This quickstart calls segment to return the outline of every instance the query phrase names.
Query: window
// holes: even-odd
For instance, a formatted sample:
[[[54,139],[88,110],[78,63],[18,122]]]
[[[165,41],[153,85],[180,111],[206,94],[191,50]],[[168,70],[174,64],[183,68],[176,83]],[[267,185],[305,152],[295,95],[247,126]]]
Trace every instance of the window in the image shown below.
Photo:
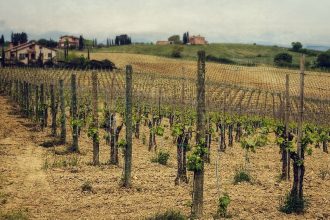
[[[48,53],[48,58],[52,58],[52,53]]]
[[[19,60],[24,60],[26,56],[25,55],[24,53],[20,53],[19,56]]]

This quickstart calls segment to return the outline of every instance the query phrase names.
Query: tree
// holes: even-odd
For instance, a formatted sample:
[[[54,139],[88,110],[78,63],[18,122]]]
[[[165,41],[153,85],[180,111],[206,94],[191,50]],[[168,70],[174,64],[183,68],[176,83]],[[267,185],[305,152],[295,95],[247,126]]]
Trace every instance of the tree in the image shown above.
[[[5,43],[4,37],[5,36],[1,35],[0,42],[0,46],[3,46]]]
[[[280,53],[276,55],[274,59],[274,64],[278,66],[290,66],[292,63],[292,55],[291,55],[287,53]]]
[[[317,58],[316,63],[317,61],[317,66],[320,67],[326,68],[330,68],[330,50],[326,51],[328,52],[324,52],[320,54],[319,55]]]
[[[83,50],[84,48],[84,39],[82,35],[80,35],[79,40],[79,50]]]
[[[169,41],[173,41],[175,45],[176,44],[181,44],[182,43],[180,39],[180,36],[178,35],[173,35],[169,37],[168,40]]]
[[[11,42],[12,42],[14,46],[16,46],[20,44],[26,43],[28,41],[28,37],[26,33],[24,32],[20,33],[12,33],[11,36]]]
[[[183,36],[183,44],[187,44],[187,33],[184,33]]]
[[[51,39],[49,40],[43,39],[39,39],[38,41],[38,45],[39,44],[45,47],[52,48],[56,48],[58,44],[57,42]]]
[[[123,34],[123,35],[116,36],[115,41],[115,45],[127,45],[131,44],[131,39],[127,34]]]
[[[291,43],[292,47],[292,51],[298,52],[302,49],[303,45],[302,46],[301,42],[293,42]]]

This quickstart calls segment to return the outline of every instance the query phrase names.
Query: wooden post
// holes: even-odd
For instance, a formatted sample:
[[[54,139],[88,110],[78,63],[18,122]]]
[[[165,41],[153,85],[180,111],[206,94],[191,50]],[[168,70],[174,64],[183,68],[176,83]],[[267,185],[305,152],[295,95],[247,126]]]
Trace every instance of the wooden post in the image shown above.
[[[64,90],[64,82],[61,78],[61,80],[59,80],[59,84],[60,88],[59,87],[60,103],[60,108],[61,114],[60,118],[61,126],[61,130],[60,139],[63,144],[66,142],[66,118],[65,107]]]
[[[124,187],[130,187],[131,185],[131,176],[132,156],[132,66],[128,65],[127,67],[126,65],[126,111],[125,115],[126,129],[126,144],[125,155],[124,176],[124,181],[123,183]]]
[[[51,134],[54,138],[56,135],[56,131],[57,125],[56,120],[57,112],[55,100],[55,95],[54,86],[52,83],[50,86],[51,105],[51,111],[52,119],[51,130]]]
[[[78,123],[79,125],[77,114],[77,87],[76,78],[76,74],[72,74],[71,77],[71,105],[72,123],[72,134],[73,140],[72,145],[70,149],[70,151],[74,152],[78,152],[79,151],[78,140]]]
[[[303,206],[301,206],[301,203],[303,203],[303,180],[305,171],[304,160],[304,147],[302,146],[303,128],[304,101],[304,77],[305,59],[305,55],[302,55],[300,63],[300,95],[299,99],[298,122],[298,128],[297,147],[297,151],[296,153],[292,153],[292,155],[294,162],[293,166],[294,172],[294,178],[293,185],[292,187],[290,196],[294,203],[297,203],[297,207],[295,211],[298,212],[302,212]]]
[[[302,140],[303,134],[303,124],[304,104],[304,79],[305,59],[305,55],[302,55],[300,63],[300,67],[301,71],[300,76],[300,89],[299,106],[299,110],[298,129],[298,138],[297,145],[298,143],[297,150],[298,160],[302,160],[303,158]],[[298,189],[301,188],[302,188],[302,182],[301,178],[303,178],[303,175],[301,167],[299,170],[298,168]],[[298,190],[298,198],[302,198],[302,190]]]
[[[196,142],[200,145],[205,148],[205,111],[206,113],[205,106],[205,51],[198,51],[198,58],[197,81],[197,117]],[[192,207],[191,214],[193,218],[201,218],[203,213],[203,196],[204,174],[204,163],[205,155],[200,155],[202,159],[202,166],[200,170],[195,170],[193,180],[193,202]]]
[[[290,102],[289,95],[290,97],[289,88],[289,74],[286,74],[286,83],[285,102],[284,120],[285,128],[285,140],[284,144],[281,145],[283,146],[282,153],[282,179],[289,180],[290,178],[290,153],[288,149],[289,137],[289,114]]]
[[[98,120],[98,79],[97,72],[93,71],[92,74],[92,90],[93,96],[92,100],[93,108],[93,120],[92,124],[93,134],[93,165],[99,165],[99,133],[98,129],[99,125]]]
[[[45,125],[45,97],[44,84],[41,84],[40,87],[40,107],[39,116],[38,116],[41,120],[41,126],[42,130],[44,129]]]

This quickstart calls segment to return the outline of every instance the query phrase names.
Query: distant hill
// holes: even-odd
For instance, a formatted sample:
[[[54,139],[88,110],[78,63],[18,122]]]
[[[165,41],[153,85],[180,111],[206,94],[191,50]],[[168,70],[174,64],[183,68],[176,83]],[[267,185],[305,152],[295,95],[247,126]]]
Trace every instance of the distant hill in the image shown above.
[[[326,51],[330,49],[330,46],[325,46],[311,45],[307,45],[306,48],[308,49],[322,51]]]
[[[248,64],[269,65],[273,65],[273,60],[276,54],[286,52],[293,56],[293,63],[297,65],[299,64],[299,60],[300,54],[289,51],[288,52],[288,48],[276,46],[268,46],[248,44],[238,44],[220,43],[215,44],[203,45],[187,45],[183,46],[182,59],[191,60],[195,60],[197,57],[197,51],[201,50],[205,50],[206,55],[211,55],[217,57],[228,59],[240,64]],[[93,49],[94,52],[115,53],[121,53],[142,54],[159,56],[166,57],[170,57],[174,47],[177,45],[152,45],[135,45],[115,46],[107,48]],[[307,56],[307,61],[311,63],[315,62],[316,56]],[[317,54],[321,52],[318,51],[313,51]]]

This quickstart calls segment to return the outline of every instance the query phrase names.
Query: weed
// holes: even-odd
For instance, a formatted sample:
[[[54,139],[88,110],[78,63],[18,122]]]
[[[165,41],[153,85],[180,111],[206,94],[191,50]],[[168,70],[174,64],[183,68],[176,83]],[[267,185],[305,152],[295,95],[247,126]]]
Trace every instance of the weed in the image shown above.
[[[93,188],[91,182],[87,181],[83,183],[81,187],[83,193],[84,192],[93,192]]]
[[[234,184],[236,184],[240,182],[251,182],[251,177],[249,172],[245,169],[241,167],[238,170],[237,168],[234,178]]]
[[[303,213],[305,209],[307,206],[307,202],[304,198],[302,199],[297,198],[290,195],[292,194],[288,193],[284,199],[283,196],[280,200],[280,211],[286,213],[286,214],[295,213]]]
[[[324,180],[328,177],[330,177],[330,172],[329,167],[325,168],[321,168],[319,175],[319,177],[323,180]]]
[[[157,155],[155,155],[157,156],[153,158],[152,157],[151,162],[158,163],[163,165],[167,165],[167,162],[170,156],[169,152],[161,151],[159,151]]]
[[[185,220],[188,218],[186,217],[178,211],[169,210],[171,211],[167,211],[163,213],[158,213],[151,217],[146,218],[146,220]]]
[[[227,209],[231,201],[231,200],[228,194],[226,193],[224,193],[223,196],[220,197],[218,201],[218,207],[217,214],[218,216],[226,218],[227,216]]]
[[[0,219],[11,220],[24,220],[28,219],[27,215],[27,211],[21,210],[15,210],[5,213],[0,213]]]

